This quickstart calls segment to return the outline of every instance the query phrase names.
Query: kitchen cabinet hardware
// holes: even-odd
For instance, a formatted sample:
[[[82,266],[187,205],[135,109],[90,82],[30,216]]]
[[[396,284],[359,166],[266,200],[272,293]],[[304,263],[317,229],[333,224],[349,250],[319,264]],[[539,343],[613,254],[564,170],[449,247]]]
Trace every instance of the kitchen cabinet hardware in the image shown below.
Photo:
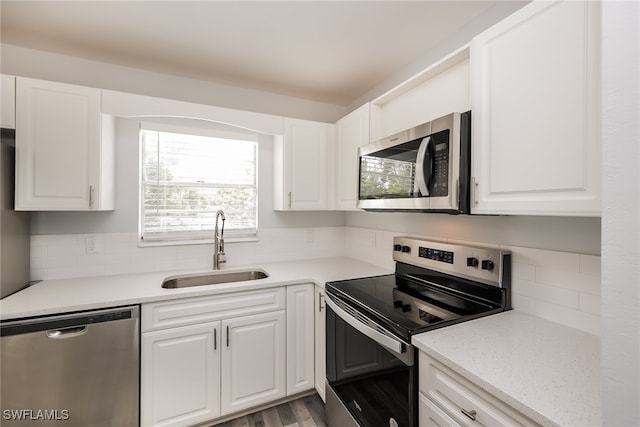
[[[89,207],[93,207],[94,201],[94,189],[93,185],[90,185],[89,188]]]
[[[226,346],[229,347],[230,345],[229,331],[229,327],[227,324],[226,329]]]
[[[476,410],[472,410],[468,411],[463,408],[461,411],[463,414],[473,421],[476,421],[476,417],[477,413]]]
[[[324,307],[324,296],[320,291],[318,294],[318,312],[322,312],[322,311]]]
[[[217,328],[214,328],[214,334],[213,338],[214,344],[214,350],[217,350]]]

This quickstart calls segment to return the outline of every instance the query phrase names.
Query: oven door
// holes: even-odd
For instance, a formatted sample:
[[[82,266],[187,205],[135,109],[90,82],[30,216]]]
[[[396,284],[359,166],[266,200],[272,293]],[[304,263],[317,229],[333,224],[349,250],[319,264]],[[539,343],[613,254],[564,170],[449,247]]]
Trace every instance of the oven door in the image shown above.
[[[327,308],[326,313],[327,391],[326,414],[328,427],[375,427],[388,426],[412,427],[417,426],[417,410],[418,380],[415,348],[382,328],[360,311],[356,310],[334,295],[327,292],[326,299]]]

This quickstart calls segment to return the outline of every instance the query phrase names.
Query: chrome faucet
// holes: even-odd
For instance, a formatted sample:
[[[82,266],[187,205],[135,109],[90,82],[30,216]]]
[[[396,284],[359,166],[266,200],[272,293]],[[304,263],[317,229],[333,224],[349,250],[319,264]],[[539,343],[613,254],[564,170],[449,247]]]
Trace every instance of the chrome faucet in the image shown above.
[[[216,270],[220,269],[220,264],[226,262],[226,259],[224,249],[224,237],[223,239],[225,216],[223,210],[218,210],[216,213],[214,233],[214,244],[213,265],[213,269]],[[222,225],[220,233],[218,227],[218,221],[220,217],[222,220]]]

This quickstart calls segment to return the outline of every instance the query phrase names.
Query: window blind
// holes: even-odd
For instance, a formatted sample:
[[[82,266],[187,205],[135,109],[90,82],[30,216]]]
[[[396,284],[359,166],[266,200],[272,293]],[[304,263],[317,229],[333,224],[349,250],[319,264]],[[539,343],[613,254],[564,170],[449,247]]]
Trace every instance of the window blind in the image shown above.
[[[257,135],[251,136],[244,134],[234,137],[226,133],[221,136],[215,136],[167,131],[148,125],[141,126],[141,240],[146,241],[212,239],[216,212],[221,208],[225,213],[225,237],[251,237],[257,235]]]

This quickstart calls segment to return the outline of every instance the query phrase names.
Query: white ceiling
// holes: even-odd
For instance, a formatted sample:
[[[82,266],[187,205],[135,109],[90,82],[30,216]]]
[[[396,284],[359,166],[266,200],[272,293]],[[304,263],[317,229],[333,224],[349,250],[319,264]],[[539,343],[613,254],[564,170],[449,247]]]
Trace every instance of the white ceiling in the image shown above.
[[[338,105],[348,105],[400,69],[412,64],[500,0],[446,1],[122,1],[19,1],[1,0],[1,42],[9,44],[169,74],[255,89]]]

